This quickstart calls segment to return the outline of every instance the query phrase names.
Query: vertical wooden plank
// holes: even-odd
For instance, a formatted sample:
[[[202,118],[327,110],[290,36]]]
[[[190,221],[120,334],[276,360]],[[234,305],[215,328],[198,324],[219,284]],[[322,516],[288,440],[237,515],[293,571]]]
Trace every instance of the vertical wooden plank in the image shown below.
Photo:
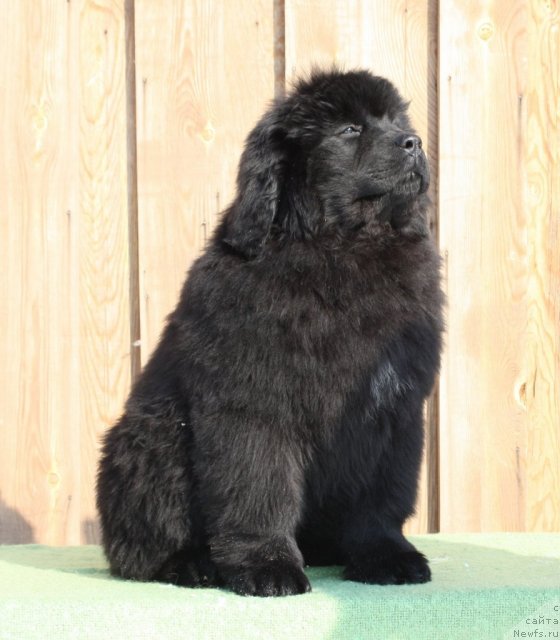
[[[96,522],[94,484],[101,434],[119,416],[130,383],[131,355],[129,227],[127,185],[127,131],[124,0],[81,0],[79,4],[79,42],[73,50],[79,50],[80,102],[78,106],[79,119],[80,213],[79,251],[80,333],[80,454],[81,499],[80,504],[83,542],[96,542],[99,538]]]
[[[522,91],[521,57],[524,53],[525,1],[507,1],[470,5],[454,1],[444,5],[440,18],[441,84],[440,123],[440,238],[446,257],[448,308],[448,344],[441,379],[441,530],[520,529],[523,525],[523,502],[516,473],[516,450],[523,450],[524,418],[511,393],[520,371],[519,353],[525,319],[526,240],[525,223],[520,198],[520,160],[514,130],[522,127],[517,112],[517,97]]]
[[[448,343],[441,383],[441,526],[444,531],[475,530],[558,530],[560,523],[559,494],[559,435],[558,311],[559,307],[558,220],[558,8],[555,4],[524,0],[493,0],[475,6],[455,1],[444,4],[440,19],[441,76],[440,130],[440,237],[447,256]]]
[[[273,51],[275,71],[275,96],[283,96],[285,92],[286,75],[285,56],[285,0],[273,0],[273,25],[274,47]]]
[[[3,445],[0,453],[1,521],[0,537],[13,541],[23,533],[25,540],[59,544],[80,542],[84,537],[92,539],[89,523],[94,519],[93,492],[97,437],[102,427],[114,419],[129,379],[125,136],[123,100],[124,64],[123,16],[120,2],[107,0],[52,3],[46,1],[5,3],[1,28],[0,95],[0,190],[4,202],[0,210],[0,285],[6,303],[0,310],[0,389],[0,424]]]
[[[174,307],[187,268],[200,251],[215,224],[218,212],[226,207],[233,195],[236,170],[244,138],[274,95],[273,22],[273,4],[266,0],[244,0],[233,3],[214,0],[166,0],[156,3],[146,0],[136,2],[136,27],[138,118],[139,223],[142,355],[145,361],[159,337],[164,318]]]
[[[517,400],[527,412],[528,429],[525,460],[526,470],[526,496],[525,529],[532,531],[560,531],[560,5],[556,2],[531,0],[529,4],[527,78],[525,96],[520,95],[519,101],[524,120],[523,144],[525,167],[524,202],[527,210],[529,279],[527,285],[528,321],[526,328],[523,375],[517,381]]]
[[[435,185],[437,174],[437,131],[436,70],[437,40],[436,36],[437,4],[434,0],[385,0],[378,2],[363,0],[286,0],[286,72],[289,80],[308,72],[313,65],[327,68],[335,64],[345,69],[364,67],[393,81],[405,97],[411,101],[410,111],[413,122],[423,139],[429,155],[434,181],[431,194],[436,194]],[[434,530],[437,525],[437,513],[433,508],[437,503],[436,469],[423,463],[417,514],[407,525],[408,532],[422,532]],[[435,422],[430,419],[426,451],[434,458]],[[434,417],[436,413],[429,410],[428,415]]]
[[[135,379],[141,369],[140,305],[139,300],[140,290],[139,275],[138,230],[138,184],[137,161],[137,112],[136,89],[136,53],[135,30],[135,0],[124,0],[126,92],[127,132],[127,181],[128,215],[129,267],[130,331],[131,353],[131,378]]]

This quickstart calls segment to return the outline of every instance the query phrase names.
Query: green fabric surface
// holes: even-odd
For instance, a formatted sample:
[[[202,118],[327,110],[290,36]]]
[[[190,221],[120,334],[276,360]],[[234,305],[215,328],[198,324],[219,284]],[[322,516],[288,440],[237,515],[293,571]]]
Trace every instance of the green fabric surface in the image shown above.
[[[110,577],[100,547],[91,546],[59,548],[38,545],[0,546],[0,639],[81,639],[281,640],[313,640],[434,639],[459,638],[472,639],[530,637],[560,637],[560,534],[434,534],[410,538],[430,560],[434,579],[425,585],[371,586],[342,581],[340,567],[307,569],[313,590],[310,594],[280,598],[241,597],[218,589],[188,589],[164,584],[127,582]]]

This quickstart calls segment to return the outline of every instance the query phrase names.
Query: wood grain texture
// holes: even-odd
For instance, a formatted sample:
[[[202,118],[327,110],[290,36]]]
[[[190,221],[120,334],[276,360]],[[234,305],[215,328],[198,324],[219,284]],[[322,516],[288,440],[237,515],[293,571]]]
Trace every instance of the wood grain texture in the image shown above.
[[[135,0],[124,0],[125,44],[126,97],[127,159],[127,199],[129,258],[129,300],[130,304],[129,317],[131,351],[130,355],[131,377],[134,380],[141,370],[141,347],[140,306],[139,297],[140,293],[139,276],[138,219],[137,128],[136,54],[135,29]]]
[[[479,5],[450,2],[440,14],[440,238],[447,257],[448,345],[442,374],[440,437],[441,461],[441,530],[446,531],[510,530],[558,530],[560,523],[559,489],[558,328],[559,291],[558,275],[558,9],[552,3],[498,0]]]
[[[225,3],[218,0],[167,0],[156,3],[146,0],[136,2],[136,28],[138,112],[139,240],[140,257],[142,358],[146,360],[158,339],[165,316],[174,308],[187,268],[203,247],[215,224],[218,214],[232,199],[237,166],[245,137],[274,95],[273,22],[273,4],[265,0]]]
[[[127,165],[124,0],[82,0],[79,19],[80,35],[79,49],[80,53],[80,177],[80,321],[81,461],[80,470],[82,491],[81,504],[82,539],[89,542],[98,540],[94,499],[94,483],[100,439],[107,426],[112,424],[119,415],[130,384],[130,358],[131,352],[129,282],[130,272],[127,203]]]
[[[286,0],[285,13],[286,28],[285,43],[286,71],[289,81],[300,75],[305,75],[314,66],[329,67],[334,64],[344,69],[363,67],[394,82],[405,98],[411,100],[410,112],[412,120],[424,141],[431,164],[433,176],[437,179],[437,117],[436,84],[437,74],[436,3],[426,0],[384,0],[380,2],[365,0]],[[434,530],[437,523],[437,489],[433,475],[434,467],[423,462],[417,514],[406,526],[410,533]],[[433,422],[429,423],[427,449],[434,459],[436,426]],[[437,413],[430,409],[427,415],[434,417]],[[436,192],[434,178],[432,188],[432,197]]]
[[[44,1],[3,4],[0,118],[2,145],[0,153],[0,190],[4,204],[0,209],[0,285],[6,304],[1,307],[0,358],[0,423],[3,445],[0,454],[0,540],[7,541],[21,538],[49,543],[74,543],[95,538],[88,523],[94,520],[93,489],[98,434],[117,414],[129,379],[128,300],[124,101],[124,37],[122,9],[120,2],[83,0],[70,3]]]
[[[560,6],[557,2],[532,0],[529,4],[525,94],[520,96],[521,113],[524,120],[523,152],[524,178],[523,200],[527,216],[527,237],[528,249],[527,316],[522,374],[517,381],[516,399],[527,413],[527,433],[525,455],[525,512],[524,531],[560,531]]]

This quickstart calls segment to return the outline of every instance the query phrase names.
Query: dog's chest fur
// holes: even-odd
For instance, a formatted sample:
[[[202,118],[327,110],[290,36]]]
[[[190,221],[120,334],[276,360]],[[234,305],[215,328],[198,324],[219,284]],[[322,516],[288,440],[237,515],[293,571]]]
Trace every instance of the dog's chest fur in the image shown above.
[[[429,240],[396,239],[376,246],[340,247],[336,252],[317,246],[293,246],[257,261],[235,264],[235,258],[208,253],[193,269],[177,312],[189,322],[179,324],[187,332],[183,340],[187,358],[193,361],[212,393],[201,399],[205,406],[202,411],[211,413],[225,405],[234,413],[248,411],[263,421],[294,425],[307,432],[321,432],[340,421],[348,404],[366,381],[370,386],[369,398],[391,399],[391,391],[407,384],[403,371],[408,368],[398,354],[393,354],[391,345],[412,327],[435,327],[440,321],[432,312],[439,307],[436,254]],[[212,371],[219,372],[220,388],[212,388]]]

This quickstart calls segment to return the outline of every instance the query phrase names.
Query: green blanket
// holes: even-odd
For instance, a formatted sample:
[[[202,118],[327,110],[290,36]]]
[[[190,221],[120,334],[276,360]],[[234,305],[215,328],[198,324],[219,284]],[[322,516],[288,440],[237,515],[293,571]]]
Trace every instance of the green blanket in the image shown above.
[[[451,535],[436,534],[410,538],[430,558],[433,581],[425,585],[371,586],[342,581],[339,567],[307,569],[313,591],[306,595],[266,599],[237,596],[217,589],[187,589],[169,585],[126,582],[109,577],[101,550],[93,546],[58,548],[35,545],[0,547],[0,639],[86,639],[276,640],[352,640],[397,639],[432,640],[463,638],[471,640],[502,638],[560,637],[560,534],[485,534]]]

